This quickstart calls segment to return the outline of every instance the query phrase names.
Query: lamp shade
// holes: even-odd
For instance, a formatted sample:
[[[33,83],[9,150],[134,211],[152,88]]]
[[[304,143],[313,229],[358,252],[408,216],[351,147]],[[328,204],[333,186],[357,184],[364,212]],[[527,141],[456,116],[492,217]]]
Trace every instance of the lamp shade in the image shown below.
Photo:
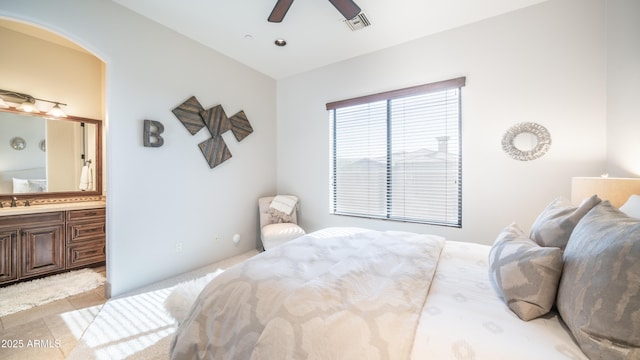
[[[584,199],[596,194],[603,200],[609,200],[614,207],[619,207],[625,203],[631,195],[635,194],[640,195],[640,178],[619,178],[597,177],[574,177],[572,180],[572,190],[571,199],[573,204],[579,204]]]

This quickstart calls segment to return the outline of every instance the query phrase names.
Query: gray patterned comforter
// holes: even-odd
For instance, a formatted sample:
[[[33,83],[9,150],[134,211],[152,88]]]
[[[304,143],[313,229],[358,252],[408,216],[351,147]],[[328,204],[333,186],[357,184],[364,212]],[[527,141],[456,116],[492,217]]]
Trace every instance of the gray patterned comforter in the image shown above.
[[[444,242],[442,237],[402,232],[350,231],[345,234],[343,228],[333,233],[324,230],[321,236],[312,233],[261,254],[224,272],[207,285],[196,301],[189,315],[179,327],[172,348],[172,359],[408,359],[411,354],[415,333]]]

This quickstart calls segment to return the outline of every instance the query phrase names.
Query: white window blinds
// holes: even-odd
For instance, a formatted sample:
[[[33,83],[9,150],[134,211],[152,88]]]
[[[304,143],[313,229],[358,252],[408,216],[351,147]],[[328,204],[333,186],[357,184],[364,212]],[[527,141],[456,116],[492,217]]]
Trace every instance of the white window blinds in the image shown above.
[[[461,227],[461,146],[460,142],[461,106],[460,87],[464,85],[464,77],[458,79],[328,104],[330,116],[331,166],[330,213],[336,214],[435,224]]]

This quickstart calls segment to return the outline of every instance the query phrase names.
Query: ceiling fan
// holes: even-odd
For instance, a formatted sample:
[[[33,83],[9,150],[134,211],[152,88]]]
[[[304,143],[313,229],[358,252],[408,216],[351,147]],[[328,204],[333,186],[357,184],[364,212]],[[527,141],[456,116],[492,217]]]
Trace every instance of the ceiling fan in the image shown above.
[[[354,1],[350,0],[329,0],[344,17],[348,20],[350,20],[357,16],[361,11],[360,7],[357,6]],[[269,22],[273,22],[277,23],[282,22],[286,14],[293,2],[293,0],[278,0],[273,9],[268,19]]]

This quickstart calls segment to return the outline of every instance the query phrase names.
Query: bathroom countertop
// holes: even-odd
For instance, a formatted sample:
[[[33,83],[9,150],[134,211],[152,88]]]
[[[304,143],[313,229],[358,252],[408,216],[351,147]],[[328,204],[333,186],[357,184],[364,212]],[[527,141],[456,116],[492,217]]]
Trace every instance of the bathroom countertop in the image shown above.
[[[0,209],[0,216],[7,216],[49,212],[73,210],[77,210],[97,208],[103,208],[107,205],[105,201],[82,201],[80,202],[57,203],[47,204],[43,204],[27,206],[9,207],[6,206]]]

